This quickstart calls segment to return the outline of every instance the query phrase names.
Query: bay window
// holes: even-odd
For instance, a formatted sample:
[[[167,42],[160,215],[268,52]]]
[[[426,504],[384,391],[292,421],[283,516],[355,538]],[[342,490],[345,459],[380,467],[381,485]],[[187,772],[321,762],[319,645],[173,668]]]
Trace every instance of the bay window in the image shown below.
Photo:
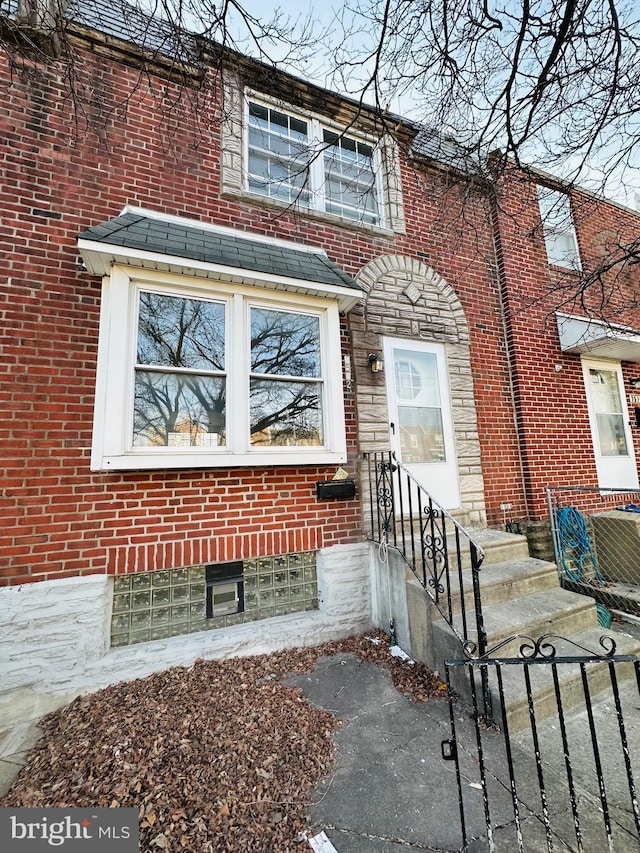
[[[105,284],[98,367],[97,395],[92,464],[96,470],[340,462],[345,460],[345,443],[338,307],[334,300],[159,273],[115,266]]]

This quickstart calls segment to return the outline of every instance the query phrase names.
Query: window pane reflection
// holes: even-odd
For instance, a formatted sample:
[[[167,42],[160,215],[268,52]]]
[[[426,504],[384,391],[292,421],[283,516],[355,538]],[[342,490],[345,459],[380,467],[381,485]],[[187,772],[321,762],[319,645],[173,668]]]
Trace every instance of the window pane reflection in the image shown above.
[[[321,389],[318,383],[287,382],[276,380],[251,379],[250,388],[250,400],[251,444],[273,446],[320,446],[324,444]]]
[[[403,463],[440,462],[446,461],[444,442],[444,436],[441,410],[437,408],[404,406],[398,408],[401,456]]]
[[[137,447],[169,446],[174,447],[197,447],[225,445],[225,379],[221,377],[201,376],[190,374],[175,374],[138,370],[135,379],[133,445]]]
[[[608,414],[597,414],[596,417],[600,452],[602,456],[628,456],[629,454],[622,415]]]
[[[189,298],[183,298],[147,292],[141,292],[139,306],[137,357],[138,364],[189,368],[197,370],[224,370],[225,304]]]
[[[320,334],[319,317],[254,307],[251,311],[251,373],[287,376],[320,377]]]

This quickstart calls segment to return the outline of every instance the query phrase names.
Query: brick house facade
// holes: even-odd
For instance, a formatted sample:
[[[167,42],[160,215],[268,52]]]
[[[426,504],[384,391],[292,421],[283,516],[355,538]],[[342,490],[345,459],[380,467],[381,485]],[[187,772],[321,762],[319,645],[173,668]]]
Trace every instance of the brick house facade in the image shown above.
[[[371,625],[368,551],[364,541],[359,473],[362,451],[395,448],[445,503],[474,526],[501,524],[506,503],[515,519],[542,518],[541,486],[555,476],[595,481],[580,355],[560,353],[557,328],[545,322],[555,303],[530,301],[550,281],[534,187],[506,193],[499,215],[454,158],[433,156],[409,122],[383,121],[377,113],[239,56],[210,68],[208,82],[198,90],[173,74],[158,54],[141,75],[139,50],[112,32],[99,34],[86,21],[69,29],[76,56],[72,86],[61,61],[34,56],[4,64],[2,134],[5,278],[2,284],[3,479],[0,579],[5,631],[7,708],[14,708],[26,689],[59,695],[200,656],[265,650],[347,634]],[[192,344],[184,361],[167,360],[149,327],[158,305],[209,318],[210,329],[225,328],[222,354],[216,363]],[[296,364],[260,366],[256,329],[262,321],[285,323],[279,341],[300,337],[299,316],[314,330]],[[285,175],[276,186],[254,174],[270,157],[267,141],[286,139],[288,163],[296,165],[300,135],[334,152],[323,172],[321,156]],[[357,496],[319,500],[316,483],[331,480],[340,467],[357,483]],[[160,393],[189,386],[190,402],[159,425]],[[302,421],[288,408],[278,421],[271,410],[287,390],[314,401]],[[219,394],[225,388],[224,426],[203,425],[202,396]],[[597,242],[593,216],[580,226],[578,241],[586,250]],[[271,416],[258,430],[255,401],[262,392]],[[613,231],[620,225],[619,210],[606,206]],[[385,360],[385,371],[371,371],[370,356]],[[569,427],[584,443],[562,442]]]
[[[632,381],[637,376],[640,358],[640,268],[632,255],[622,262],[625,247],[637,245],[640,222],[638,213],[575,188],[569,192],[547,175],[522,176],[513,170],[504,176],[495,211],[499,274],[504,297],[506,332],[526,499],[524,517],[537,520],[547,517],[545,486],[574,486],[625,489],[637,488],[640,445],[637,392]],[[540,220],[546,197],[563,207],[560,217],[552,212],[549,227]],[[593,382],[608,388],[608,408],[594,406]],[[622,496],[611,495],[612,502],[620,503]]]

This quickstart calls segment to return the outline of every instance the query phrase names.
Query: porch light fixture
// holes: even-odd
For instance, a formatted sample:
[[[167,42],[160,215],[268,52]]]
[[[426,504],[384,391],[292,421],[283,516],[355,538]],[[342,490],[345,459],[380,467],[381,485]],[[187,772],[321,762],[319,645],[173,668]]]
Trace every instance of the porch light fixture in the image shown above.
[[[373,353],[368,355],[368,363],[372,373],[382,372],[384,367],[384,363],[382,357],[379,355]]]
[[[640,388],[640,377],[633,377],[629,379],[629,384],[631,388],[636,389]]]

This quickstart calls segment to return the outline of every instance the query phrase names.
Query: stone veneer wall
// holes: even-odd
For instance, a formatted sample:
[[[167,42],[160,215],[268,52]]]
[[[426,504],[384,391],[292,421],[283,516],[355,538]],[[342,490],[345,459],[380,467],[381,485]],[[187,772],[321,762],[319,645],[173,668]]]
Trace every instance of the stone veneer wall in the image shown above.
[[[368,364],[368,354],[382,352],[383,335],[444,344],[447,358],[453,422],[462,508],[468,511],[468,522],[476,527],[486,523],[486,516],[478,430],[471,370],[469,329],[462,307],[454,290],[441,276],[423,262],[407,256],[387,255],[373,260],[362,269],[356,278],[367,294],[363,303],[352,310],[350,317],[353,342],[360,448],[364,451],[388,450],[390,443],[388,407],[384,374],[372,374]]]
[[[130,645],[109,648],[114,582],[113,576],[94,575],[0,588],[0,730],[34,719],[84,693],[121,681],[144,676],[171,666],[190,666],[196,659],[267,653],[278,649],[317,644],[371,629],[372,619],[369,550],[368,542],[327,547],[318,551],[316,563],[319,609],[288,614],[242,624]]]

